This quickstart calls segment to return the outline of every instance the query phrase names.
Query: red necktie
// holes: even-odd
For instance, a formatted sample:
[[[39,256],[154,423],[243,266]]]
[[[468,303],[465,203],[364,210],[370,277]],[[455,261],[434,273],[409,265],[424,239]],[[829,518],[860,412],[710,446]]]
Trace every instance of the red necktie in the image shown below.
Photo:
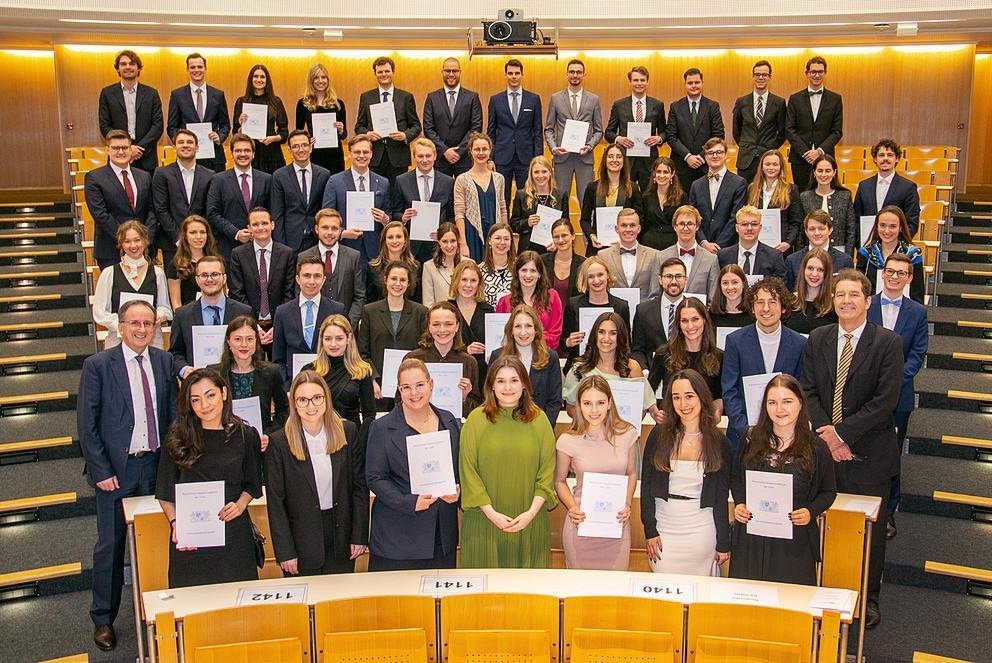
[[[325,252],[324,259],[324,264],[325,276],[329,277],[333,275],[332,253],[333,252],[329,250]]]
[[[133,211],[135,207],[135,196],[133,188],[129,178],[127,170],[122,170],[121,174],[126,197]]]

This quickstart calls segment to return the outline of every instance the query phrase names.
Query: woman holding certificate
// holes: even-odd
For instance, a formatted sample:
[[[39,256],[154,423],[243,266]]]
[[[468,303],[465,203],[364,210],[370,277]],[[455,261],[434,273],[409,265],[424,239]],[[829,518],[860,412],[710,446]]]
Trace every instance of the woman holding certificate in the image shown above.
[[[562,405],[562,374],[558,356],[545,342],[540,318],[533,309],[525,304],[520,304],[514,308],[504,328],[504,338],[502,348],[493,354],[493,358],[515,356],[522,362],[527,370],[531,385],[531,397],[535,404],[544,411],[553,428],[557,421]]]
[[[784,322],[787,327],[800,333],[808,335],[815,328],[838,322],[834,310],[831,284],[832,276],[832,261],[830,255],[821,249],[811,248],[804,255],[791,306],[792,312]]]
[[[481,384],[478,375],[478,363],[465,351],[460,332],[459,312],[455,305],[446,300],[435,304],[428,310],[426,327],[419,341],[419,347],[408,354],[407,358],[416,359],[429,363],[461,364],[462,368],[462,376],[458,382],[457,388],[461,392],[464,412],[469,412],[482,403]]]
[[[509,293],[499,299],[496,306],[496,313],[508,313],[519,304],[525,304],[537,312],[540,317],[547,346],[553,348],[558,348],[562,328],[563,306],[557,292],[551,288],[545,269],[545,264],[535,251],[525,251],[515,259]]]
[[[664,395],[664,420],[651,431],[645,446],[642,469],[641,494],[641,519],[644,527],[649,564],[654,572],[710,576],[713,572],[713,563],[726,563],[730,550],[728,496],[732,467],[732,453],[730,443],[717,427],[720,419],[715,415],[710,392],[703,377],[691,368],[674,373]]]
[[[386,266],[394,262],[401,262],[409,266],[411,270],[411,279],[406,296],[416,301],[420,301],[419,288],[420,263],[413,257],[410,246],[409,236],[405,224],[401,221],[391,221],[386,224],[381,231],[378,255],[368,263],[366,281],[366,303],[376,302],[386,297],[385,275],[384,271]]]
[[[686,297],[675,310],[675,318],[678,323],[669,341],[656,349],[649,373],[648,380],[655,393],[664,393],[670,377],[682,369],[691,368],[700,374],[706,382],[713,400],[714,415],[718,418],[722,416],[723,411],[721,377],[723,353],[716,345],[715,332],[704,304],[694,297]]]
[[[804,392],[797,380],[786,373],[773,378],[766,387],[758,423],[748,430],[733,472],[731,483],[734,503],[734,526],[730,577],[810,585],[816,585],[816,564],[820,557],[820,534],[816,518],[830,507],[836,496],[834,462],[826,444],[812,432]],[[761,499],[748,499],[750,481],[761,482],[760,474],[790,475],[787,481],[775,482],[778,489],[772,493],[763,490]],[[759,521],[780,520],[771,524],[781,531],[776,537],[751,533],[753,513],[759,509]]]
[[[375,419],[376,407],[372,383],[372,366],[360,356],[351,325],[346,316],[335,314],[325,319],[319,330],[320,344],[317,349],[317,356],[314,362],[303,367],[315,371],[323,378],[334,398],[333,406],[338,415],[352,422],[360,429]]]
[[[719,272],[719,284],[712,295],[709,306],[709,314],[715,330],[721,328],[739,328],[754,323],[754,318],[748,310],[749,294],[749,288],[746,276],[739,265],[734,263],[724,266]]]
[[[281,146],[288,139],[288,118],[282,99],[275,95],[268,69],[263,64],[255,64],[247,76],[245,95],[236,100],[233,111],[233,125],[232,134],[248,132],[254,138],[255,148],[252,166],[257,169],[270,174],[286,165]],[[264,122],[254,116],[254,110],[250,113],[244,108],[245,104],[260,105],[266,107]],[[258,130],[265,135],[259,138],[249,129],[257,119],[262,126]]]
[[[475,358],[479,368],[479,376],[480,384],[485,380],[487,364],[485,341],[485,314],[494,312],[494,308],[486,300],[483,287],[484,273],[474,261],[468,259],[458,262],[452,276],[452,284],[448,294],[448,300],[454,303],[460,315],[460,329],[466,352]]]
[[[462,429],[459,462],[464,515],[462,524],[461,563],[462,568],[550,568],[550,524],[547,512],[558,503],[554,489],[555,441],[551,426],[546,416],[531,399],[527,371],[518,358],[511,356],[492,361],[484,386],[485,404],[470,414]]]
[[[315,64],[309,70],[303,97],[297,101],[295,116],[296,129],[304,129],[310,133],[312,145],[317,139],[317,132],[314,126],[314,117],[318,116],[317,122],[323,122],[322,116],[333,123],[333,128],[337,135],[339,144],[335,147],[314,147],[310,161],[329,170],[332,175],[344,171],[343,141],[347,138],[345,103],[338,96],[331,84],[327,70],[322,64]]]
[[[489,170],[492,142],[487,134],[476,132],[469,134],[468,145],[472,160],[472,169],[456,177],[453,188],[453,207],[461,243],[460,248],[461,254],[478,262],[483,256],[483,238],[489,236],[491,228],[497,224],[507,224],[508,218],[503,175]]]
[[[226,381],[216,369],[204,368],[189,373],[180,386],[176,417],[166,437],[164,453],[160,454],[155,495],[172,528],[169,556],[169,588],[252,580],[258,579],[252,523],[247,510],[251,500],[262,496],[259,433],[233,415],[230,395]],[[224,522],[218,534],[223,544],[199,547],[178,539],[177,518],[186,525]],[[192,485],[181,491],[181,484],[200,484],[204,482],[222,482],[222,494],[213,497],[223,505],[218,512],[199,509],[191,498],[178,498],[177,493],[198,488]],[[202,485],[205,492],[211,487]]]
[[[604,207],[633,208],[641,217],[642,211],[641,193],[637,182],[631,180],[629,169],[626,159],[626,150],[621,146],[612,143],[605,149],[599,168],[598,179],[588,184],[582,197],[580,224],[586,239],[586,256],[591,256],[607,246],[597,236],[596,209]]]
[[[195,273],[196,264],[205,255],[220,256],[209,222],[203,216],[191,215],[184,219],[179,228],[176,254],[171,262],[166,268],[166,272],[170,299],[174,310],[197,299],[199,288],[196,282]]]
[[[442,222],[438,225],[436,246],[432,259],[424,262],[421,281],[422,303],[429,307],[435,303],[447,299],[451,287],[453,274],[462,257],[459,251],[459,236],[457,228],[452,222]]]
[[[364,474],[365,455],[362,441],[354,424],[339,417],[332,407],[331,396],[323,379],[313,371],[303,370],[294,379],[290,389],[291,412],[285,427],[272,436],[270,451],[266,454],[267,508],[275,558],[286,575],[316,575],[353,572],[355,560],[366,551],[368,536],[369,493]]]
[[[579,353],[579,348],[585,337],[585,333],[579,330],[579,310],[583,308],[607,307],[619,314],[625,320],[630,320],[628,301],[610,294],[610,290],[616,283],[616,279],[603,259],[597,256],[592,256],[583,262],[578,275],[576,286],[579,294],[571,298],[566,304],[560,345],[567,357],[565,368],[566,375],[570,370],[572,364]]]
[[[515,192],[509,222],[514,231],[519,235],[518,246],[520,251],[530,250],[542,254],[554,249],[554,242],[542,243],[532,243],[530,238],[534,227],[543,219],[538,213],[539,205],[550,209],[557,218],[569,219],[569,192],[561,192],[557,190],[551,161],[541,154],[531,160],[525,187]]]
[[[784,159],[778,150],[768,150],[761,156],[760,167],[753,181],[749,184],[746,204],[761,209],[778,209],[780,214],[780,242],[773,247],[786,255],[799,248],[803,215],[799,191],[796,185],[788,182],[785,175]]]
[[[377,496],[372,505],[371,522],[369,571],[455,568],[458,539],[458,469],[460,422],[448,412],[430,404],[434,384],[424,362],[408,357],[401,362],[397,377],[399,401],[389,413],[372,424],[367,448],[366,473],[368,488]],[[408,444],[422,442],[435,445],[428,453],[441,451],[436,444],[446,438],[449,447],[446,460],[452,468],[455,485],[454,493],[443,495],[429,493],[417,494],[412,490]]]
[[[510,292],[513,275],[512,268],[516,259],[516,255],[510,226],[505,223],[498,223],[490,229],[483,254],[483,259],[480,265],[483,276],[482,286],[488,303],[494,308],[502,297]]]
[[[643,215],[641,222],[641,231],[638,239],[640,243],[660,251],[676,244],[677,236],[673,226],[673,214],[685,201],[685,196],[675,172],[675,163],[668,157],[661,156],[654,162],[652,179],[642,196]]]
[[[576,414],[570,429],[558,439],[555,484],[557,495],[567,511],[562,534],[562,539],[567,568],[626,571],[628,567],[631,542],[629,521],[634,490],[637,482],[636,466],[639,430],[619,417],[608,382],[600,376],[588,376],[578,386]],[[587,513],[582,498],[586,473],[613,475],[613,491],[604,494],[617,499],[601,500],[614,506],[598,522],[592,523],[597,514]],[[568,487],[567,478],[572,471],[577,479],[574,492]],[[597,527],[592,533],[583,533],[584,524]],[[595,506],[599,499],[587,500]],[[622,483],[622,494],[616,494]],[[617,477],[623,477],[627,480],[622,482]],[[604,529],[615,530],[607,533]]]

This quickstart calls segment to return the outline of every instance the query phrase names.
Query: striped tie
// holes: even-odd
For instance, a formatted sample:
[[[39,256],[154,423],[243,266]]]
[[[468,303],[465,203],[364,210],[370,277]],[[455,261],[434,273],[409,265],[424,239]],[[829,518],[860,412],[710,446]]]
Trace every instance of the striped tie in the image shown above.
[[[832,423],[835,425],[841,422],[843,418],[842,404],[844,387],[846,382],[853,355],[853,347],[851,342],[853,334],[844,334],[845,342],[840,357],[838,368],[832,407]]]

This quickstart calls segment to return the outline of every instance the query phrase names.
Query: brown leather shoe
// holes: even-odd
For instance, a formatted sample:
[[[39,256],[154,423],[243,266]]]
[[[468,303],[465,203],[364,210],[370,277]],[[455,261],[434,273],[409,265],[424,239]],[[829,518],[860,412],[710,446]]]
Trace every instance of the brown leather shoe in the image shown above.
[[[103,651],[108,651],[113,650],[116,646],[116,636],[112,625],[105,624],[95,626],[93,639],[98,648]]]

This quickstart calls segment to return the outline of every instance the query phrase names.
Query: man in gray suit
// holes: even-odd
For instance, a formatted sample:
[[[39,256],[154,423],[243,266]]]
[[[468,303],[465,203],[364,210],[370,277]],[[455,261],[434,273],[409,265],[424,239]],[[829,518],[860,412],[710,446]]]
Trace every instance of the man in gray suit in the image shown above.
[[[761,155],[766,151],[779,149],[785,141],[786,104],[783,98],[769,92],[768,86],[772,75],[771,63],[762,59],[752,66],[753,91],[737,99],[733,108],[732,121],[732,131],[734,140],[738,145],[737,166],[738,174],[750,184],[760,166]]]
[[[661,251],[660,255],[663,262],[671,258],[679,258],[684,264],[688,273],[684,291],[693,294],[705,294],[708,302],[719,283],[719,275],[720,269],[716,255],[700,247],[697,242],[696,235],[701,223],[701,215],[692,205],[684,205],[676,209],[673,215],[673,224],[677,237],[677,243]]]
[[[593,150],[604,136],[599,97],[581,87],[585,76],[585,68],[582,60],[574,59],[567,64],[568,88],[552,94],[545,126],[545,139],[552,154],[557,190],[567,192],[571,190],[573,174],[578,195],[582,194],[593,179]],[[560,146],[567,119],[571,119],[590,123],[586,143],[578,153],[570,153]]]
[[[324,266],[325,280],[322,290],[323,295],[343,304],[353,328],[356,332],[366,298],[365,282],[366,278],[366,266],[357,250],[340,244],[342,221],[340,213],[333,209],[324,208],[315,215],[315,234],[318,240],[316,245],[300,253],[298,259],[308,256],[317,256]]]
[[[660,284],[656,276],[660,271],[662,260],[660,252],[650,247],[638,244],[637,239],[641,228],[639,218],[635,210],[626,207],[618,215],[616,228],[620,242],[600,251],[597,255],[606,263],[612,276],[616,277],[616,286],[626,288],[639,288],[642,302],[660,293]]]

